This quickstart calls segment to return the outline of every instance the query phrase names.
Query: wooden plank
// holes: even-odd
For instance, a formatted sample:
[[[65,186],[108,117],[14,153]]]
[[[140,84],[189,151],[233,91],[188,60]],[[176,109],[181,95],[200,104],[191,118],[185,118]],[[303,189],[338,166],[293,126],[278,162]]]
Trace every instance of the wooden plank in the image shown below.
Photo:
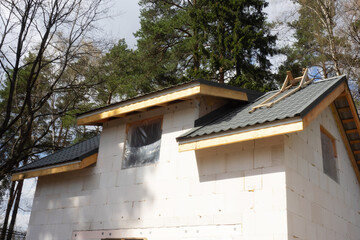
[[[327,96],[316,106],[308,113],[303,117],[304,127],[304,128],[308,126],[311,122],[313,120],[327,107],[341,94],[345,91],[346,85],[346,83],[342,83]]]
[[[358,113],[355,105],[351,96],[350,91],[347,87],[346,90],[346,96],[345,96],[348,102],[350,110],[351,110],[352,115],[354,119],[355,124],[358,130],[360,130],[360,123]]]
[[[346,130],[346,132],[347,134],[356,133],[358,132],[358,129],[348,129],[350,130]]]
[[[360,140],[354,140],[350,141],[350,144],[355,144],[360,143]]]
[[[210,138],[192,142],[186,143],[179,143],[179,152],[189,151],[214,147],[245,141],[257,139],[274,136],[280,135],[293,132],[302,131],[303,129],[303,122],[301,120],[291,123],[284,124],[278,125],[274,125],[258,129],[246,131],[238,133],[221,136]]]
[[[156,97],[137,102],[119,107],[115,109],[106,111],[86,117],[78,118],[77,123],[79,125],[90,125],[102,120],[115,116],[119,116],[123,114],[154,106],[172,101],[177,100],[181,98],[188,97],[200,94],[200,86],[196,86],[190,88],[184,89],[179,91],[166,94]]]
[[[247,95],[245,92],[218,87],[201,84],[200,85],[181,90],[175,92],[165,93],[159,96],[132,103],[127,105],[121,106],[115,109],[109,110],[104,110],[103,112],[94,114],[86,117],[80,117],[76,120],[78,125],[93,125],[97,123],[105,120],[112,117],[119,117],[124,115],[124,114],[136,111],[141,111],[150,107],[155,106],[161,106],[172,101],[186,99],[200,94],[231,99],[246,101],[248,100]]]
[[[352,165],[356,176],[358,181],[360,182],[360,173],[354,154],[348,139],[343,126],[340,118],[336,108],[334,104],[331,104],[330,107],[331,110],[335,120],[344,144],[346,148],[346,150]]]
[[[247,93],[229,89],[221,88],[218,87],[202,84],[200,86],[200,94],[209,96],[226,98],[231,99],[244,101],[248,101]]]
[[[360,150],[356,150],[352,152],[355,154],[356,155],[360,154]]]
[[[97,162],[98,153],[96,153],[92,155],[83,159],[80,164],[80,168],[82,169],[91,165]]]
[[[351,111],[349,107],[343,107],[341,108],[337,108],[337,111],[340,112],[346,112]]]
[[[350,118],[348,119],[342,119],[341,121],[344,123],[350,123],[355,121],[354,118]]]
[[[27,178],[37,177],[42,176],[66,172],[82,169],[96,162],[98,154],[97,153],[85,158],[80,162],[69,164],[67,165],[49,168],[36,170],[37,169],[26,172],[12,174],[12,181],[16,181],[21,180]]]

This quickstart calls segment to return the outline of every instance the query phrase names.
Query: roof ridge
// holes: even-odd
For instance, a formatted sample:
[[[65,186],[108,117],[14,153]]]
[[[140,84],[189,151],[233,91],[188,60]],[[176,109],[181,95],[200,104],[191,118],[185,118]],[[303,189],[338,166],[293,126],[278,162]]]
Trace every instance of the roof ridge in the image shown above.
[[[331,77],[330,78],[326,78],[318,80],[314,80],[313,82],[314,84],[322,82],[327,81],[333,80],[337,78],[340,80],[342,78],[347,76],[344,74],[343,75]]]

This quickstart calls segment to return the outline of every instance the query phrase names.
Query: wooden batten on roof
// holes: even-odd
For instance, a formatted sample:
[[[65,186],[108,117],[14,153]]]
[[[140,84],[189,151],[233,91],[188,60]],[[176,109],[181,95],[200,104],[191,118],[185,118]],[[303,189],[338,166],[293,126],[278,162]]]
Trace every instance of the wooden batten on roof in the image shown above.
[[[78,170],[85,168],[95,163],[96,163],[97,159],[98,153],[96,153],[92,155],[85,158],[80,161],[78,161],[74,162],[74,161],[64,164],[51,166],[38,169],[30,170],[13,174],[12,177],[12,181],[18,181],[23,179],[36,177],[54,174],[58,173],[62,173],[71,171]]]
[[[188,84],[184,84],[184,86],[171,88],[139,97],[116,104],[87,113],[81,114],[77,119],[77,125],[93,125],[100,124],[111,118],[123,117],[133,112],[145,111],[149,108],[156,107],[163,107],[176,101],[189,99],[198,95],[202,95],[244,101],[248,101],[248,97],[246,93],[234,88],[234,89],[224,86],[208,84],[202,81],[199,81]]]

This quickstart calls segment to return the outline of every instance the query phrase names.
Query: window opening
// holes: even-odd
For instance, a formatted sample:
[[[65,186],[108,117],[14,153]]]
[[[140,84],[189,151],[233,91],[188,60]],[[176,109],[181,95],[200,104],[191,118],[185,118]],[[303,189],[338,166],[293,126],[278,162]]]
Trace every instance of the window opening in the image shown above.
[[[338,177],[337,158],[337,154],[336,149],[335,138],[325,129],[321,126],[321,142],[322,148],[323,166],[323,172],[335,181],[338,182]]]
[[[122,168],[136,167],[157,162],[159,158],[161,140],[162,128],[162,117],[158,117],[149,119],[128,124],[127,129],[127,138],[125,144],[123,163]]]

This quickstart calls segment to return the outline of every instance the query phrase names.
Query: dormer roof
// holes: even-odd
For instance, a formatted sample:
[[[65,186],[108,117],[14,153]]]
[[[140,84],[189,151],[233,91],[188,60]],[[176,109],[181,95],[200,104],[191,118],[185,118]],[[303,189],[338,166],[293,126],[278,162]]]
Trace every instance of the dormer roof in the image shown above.
[[[111,119],[124,117],[134,112],[147,111],[147,110],[165,106],[199,96],[209,96],[234,100],[244,101],[246,102],[254,99],[263,94],[258,92],[209,81],[202,80],[198,80],[181,84],[146,94],[112,104],[86,112],[78,115],[77,121],[78,125],[99,125]]]

